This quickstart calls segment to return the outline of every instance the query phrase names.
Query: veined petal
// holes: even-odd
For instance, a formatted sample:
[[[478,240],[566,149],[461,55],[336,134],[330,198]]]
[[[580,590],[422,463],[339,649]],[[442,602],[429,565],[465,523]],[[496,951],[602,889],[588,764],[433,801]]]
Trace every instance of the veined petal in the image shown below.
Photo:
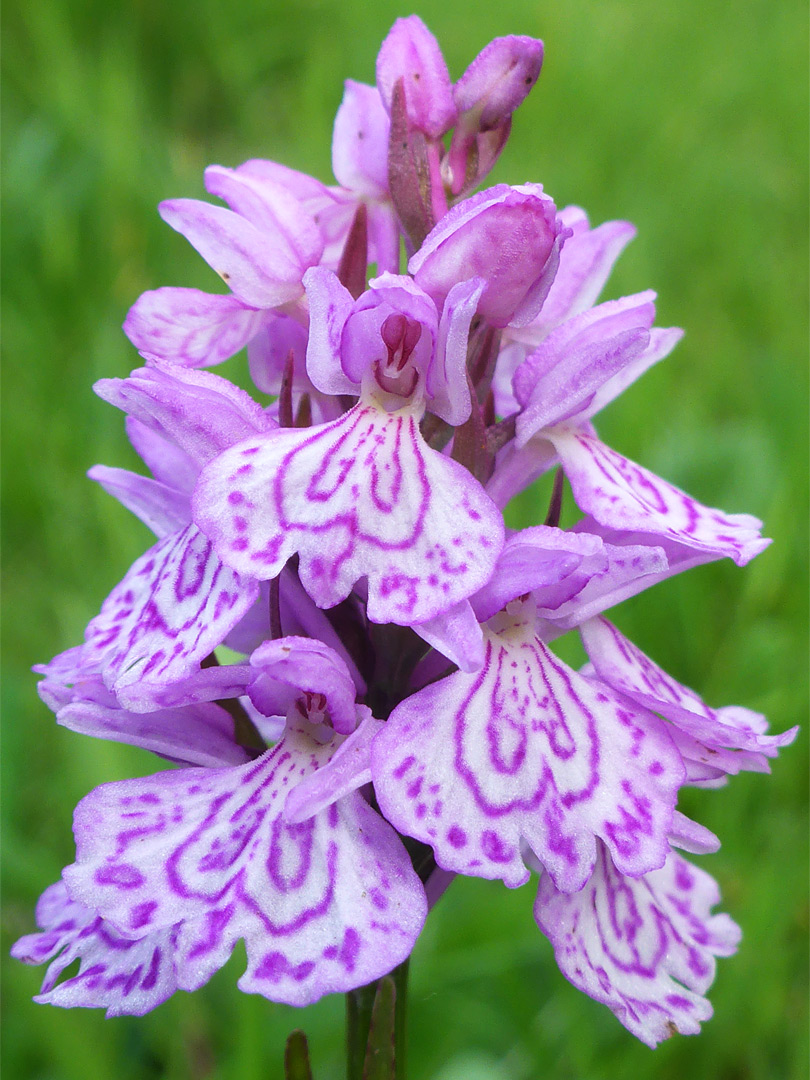
[[[89,901],[125,935],[141,935],[178,922],[178,985],[189,990],[203,984],[227,959],[240,937],[247,943],[248,967],[239,988],[294,1005],[304,1005],[329,992],[343,992],[382,976],[409,955],[426,915],[425,894],[398,836],[360,796],[352,793],[300,825],[286,825],[281,814],[286,794],[296,782],[330,760],[337,743],[319,745],[302,730],[290,729],[279,744],[253,763],[229,769],[174,771],[146,779],[103,785],[80,803],[76,811],[77,861],[64,875],[75,898]]]
[[[357,579],[368,576],[368,616],[372,621],[410,624],[430,619],[471,595],[489,578],[503,542],[502,517],[478,484],[462,466],[427,447],[418,429],[419,411],[410,407],[390,414],[372,400],[363,401],[334,422],[305,430],[281,429],[229,449],[202,472],[193,501],[195,517],[225,561],[237,571],[264,579],[274,577],[293,553],[300,553],[299,578],[319,607],[331,607],[347,596]]]
[[[544,435],[554,446],[572,487],[578,506],[605,525],[625,530],[654,533],[697,549],[713,553],[716,557],[729,556],[741,567],[771,543],[760,536],[761,521],[747,514],[728,514],[704,506],[682,491],[609,448],[586,430],[561,426],[545,430]]]
[[[130,340],[142,353],[163,358],[192,368],[212,366],[225,360],[243,348],[262,327],[267,313],[247,305],[235,296],[206,293],[193,288],[163,287],[143,293],[128,312],[123,328]]]
[[[255,600],[259,583],[241,578],[218,560],[209,541],[192,523],[185,528],[164,538],[138,560],[106,600],[100,612],[88,625],[85,648],[122,704],[136,711],[148,711],[151,706],[142,699],[151,684],[161,685],[185,677],[217,646]]]
[[[88,470],[88,477],[101,485],[103,489],[116,498],[160,538],[183,528],[190,520],[190,496],[155,480],[125,470],[98,465]]]
[[[20,938],[11,949],[12,955],[28,964],[39,964],[54,957],[46,973],[41,991],[34,1001],[64,1007],[105,1007],[107,1017],[123,1015],[143,1015],[167,999],[177,988],[173,959],[175,934],[172,928],[166,928],[136,940],[124,937],[97,915],[93,909],[70,899],[61,879],[44,892],[37,907],[37,920],[43,931]],[[78,958],[81,962],[78,973],[56,985],[59,975]]]
[[[180,448],[200,467],[226,448],[256,432],[266,430],[274,425],[259,404],[242,389],[213,373],[179,367],[156,360],[151,366],[134,370],[126,379],[103,379],[94,384],[94,390],[99,397],[119,408]]]
[[[606,687],[597,687],[558,661],[524,625],[498,634],[486,629],[487,654],[479,674],[456,673],[420,691],[397,706],[372,746],[372,773],[378,802],[387,819],[399,830],[432,846],[439,866],[461,873],[504,880],[510,888],[524,883],[529,875],[520,854],[525,841],[560,888],[573,892],[583,886],[595,865],[597,836],[603,839],[623,871],[637,875],[664,864],[677,789],[684,775],[681,761],[660,723],[652,714],[629,707]]]
[[[525,406],[517,421],[516,443],[521,447],[533,435],[549,425],[560,422],[588,407],[602,385],[638,358],[650,343],[650,329],[655,313],[653,301],[655,295],[652,291],[603,304],[556,327],[515,372],[513,383],[515,397]]]
[[[323,252],[323,241],[319,230],[311,215],[304,208],[300,200],[290,193],[286,186],[253,176],[249,172],[212,165],[205,169],[206,190],[222,199],[235,211],[256,226],[263,235],[265,244],[275,257],[296,268],[298,279],[306,267],[317,264]]]
[[[766,736],[767,723],[762,715],[734,706],[715,710],[707,706],[696,692],[676,681],[627,639],[607,619],[599,618],[584,623],[580,629],[585,647],[597,675],[616,690],[661,715],[708,747],[748,750],[775,757],[780,747],[791,743],[799,730],[797,726],[777,736]]]
[[[178,199],[160,203],[159,212],[168,224],[183,235],[230,287],[237,298],[250,307],[261,309],[278,307],[302,296],[301,278],[304,269],[284,244],[273,244],[274,238],[242,216],[230,210],[193,199]]]
[[[635,881],[619,872],[601,845],[593,876],[581,891],[571,895],[558,891],[548,875],[541,877],[535,909],[535,919],[554,947],[557,961],[565,977],[579,989],[609,1007],[624,1026],[651,1048],[674,1034],[696,1034],[713,1009],[703,995],[715,977],[716,957],[735,953],[741,931],[727,915],[709,913],[719,899],[717,885],[709,875],[672,853],[663,867]]]

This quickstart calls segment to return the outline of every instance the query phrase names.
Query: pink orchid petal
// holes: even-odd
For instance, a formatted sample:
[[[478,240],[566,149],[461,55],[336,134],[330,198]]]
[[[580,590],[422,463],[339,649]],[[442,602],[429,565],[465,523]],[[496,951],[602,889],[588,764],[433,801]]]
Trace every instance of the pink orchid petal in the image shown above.
[[[597,836],[605,840],[623,871],[637,875],[664,863],[677,788],[684,776],[681,762],[659,721],[646,711],[629,708],[605,686],[597,688],[556,659],[529,631],[514,626],[498,635],[487,632],[486,662],[479,674],[456,673],[418,692],[397,706],[372,746],[372,772],[378,802],[387,819],[401,831],[432,846],[439,866],[461,873],[504,880],[511,888],[529,879],[520,850],[524,841],[560,887],[572,891],[582,887],[595,865]]]
[[[398,218],[392,206],[387,203],[371,203],[368,209],[369,263],[376,263],[377,273],[382,274],[386,272],[397,274],[400,269],[400,230]]]
[[[522,325],[535,317],[546,296],[558,262],[560,245],[566,233],[560,229],[553,201],[534,183],[512,188],[501,183],[456,204],[433,228],[418,251],[410,259],[408,268],[418,284],[440,304],[457,282],[477,278],[487,282],[479,303],[479,313],[495,326]]]
[[[354,731],[357,721],[355,701],[356,689],[350,670],[340,655],[323,642],[307,638],[289,636],[263,643],[252,655],[250,661],[253,677],[246,692],[255,706],[266,715],[284,714],[302,693],[321,694],[325,700],[325,710],[335,731],[345,734]]]
[[[291,350],[294,358],[292,384],[294,392],[311,392],[312,386],[306,372],[305,361],[308,335],[305,327],[290,316],[273,313],[267,313],[264,325],[248,344],[248,360],[251,377],[256,387],[265,394],[279,395],[288,356]]]
[[[183,368],[156,360],[151,366],[134,370],[127,379],[103,379],[94,384],[94,390],[99,397],[134,417],[187,454],[199,467],[228,447],[257,432],[269,429],[274,425],[259,404],[243,390],[215,374]]]
[[[281,812],[289,788],[332,758],[336,744],[318,744],[303,730],[292,729],[272,751],[250,764],[227,769],[177,770],[145,779],[104,785],[86,797],[76,810],[77,862],[64,873],[73,896],[92,905],[126,935],[143,935],[179,922],[176,963],[179,986],[193,990],[224,964],[240,937],[246,942],[248,967],[239,988],[291,1004],[304,1005],[330,992],[344,992],[380,977],[409,955],[426,915],[425,893],[396,834],[359,795],[353,793],[301,825],[286,825]]]
[[[164,538],[142,556],[108,597],[101,610],[88,626],[85,648],[103,671],[105,683],[118,694],[121,703],[135,711],[144,711],[143,695],[151,684],[165,684],[189,674],[213,650],[254,601],[258,587],[255,581],[241,579],[215,556],[210,542],[193,524]]]
[[[652,291],[601,305],[564,323],[552,332],[516,371],[513,382],[516,399],[525,406],[517,421],[517,445],[522,446],[532,436],[549,425],[560,422],[588,407],[603,384],[642,355],[650,343],[650,330],[655,314]]]
[[[332,143],[332,166],[335,177],[342,186],[360,194],[383,199],[388,193],[388,146],[390,121],[377,88],[346,79],[343,99],[336,115]]]
[[[696,854],[709,854],[717,852],[721,845],[718,837],[707,828],[691,820],[676,809],[669,835],[670,843],[680,849]]]
[[[341,343],[343,331],[354,305],[353,297],[332,272],[322,267],[308,269],[304,279],[310,311],[310,328],[306,356],[307,373],[315,386],[323,393],[333,395],[358,393],[359,381],[350,377],[341,366]]]
[[[303,294],[300,282],[304,267],[285,246],[275,244],[276,237],[271,236],[244,217],[230,210],[191,199],[178,199],[160,203],[159,210],[162,218],[174,229],[184,235],[208,263],[223,279],[243,304],[260,309],[277,307],[299,298]]]
[[[473,598],[473,606],[479,621],[484,622],[516,598],[536,590],[552,592],[563,582],[568,582],[580,566],[601,555],[603,546],[599,538],[567,533],[560,529],[544,526],[537,526],[524,529],[510,537],[505,543],[492,578]],[[579,592],[590,575],[575,583],[575,591]]]
[[[454,87],[455,103],[460,113],[474,112],[479,130],[487,130],[503,122],[519,107],[539,77],[543,58],[543,44],[540,40],[518,35],[510,35],[490,41],[468,67]]]
[[[554,947],[557,961],[566,978],[585,993],[609,1007],[624,1026],[651,1048],[674,1034],[697,1034],[701,1022],[711,1018],[712,1008],[703,995],[715,978],[715,957],[733,955],[740,939],[740,930],[727,915],[709,913],[720,898],[715,880],[673,853],[664,867],[635,880],[620,873],[601,846],[593,876],[583,890],[571,896],[557,890],[549,876],[541,877],[534,917]]]
[[[470,417],[471,401],[467,373],[467,358],[470,325],[476,311],[486,283],[476,278],[461,282],[452,287],[445,300],[439,324],[436,357],[428,372],[426,388],[431,400],[430,409],[453,427],[460,426]]]
[[[484,642],[482,630],[469,600],[464,600],[433,618],[413,625],[412,629],[435,650],[462,671],[469,672],[478,670],[484,662]]]
[[[266,579],[275,576],[293,553],[300,554],[299,576],[305,589],[320,607],[332,607],[346,597],[359,578],[368,576],[368,617],[375,622],[415,623],[430,619],[471,595],[489,578],[502,545],[503,529],[501,516],[469,473],[458,464],[427,447],[418,429],[418,413],[408,408],[389,414],[370,400],[356,406],[334,422],[304,430],[282,429],[231,448],[202,472],[193,501],[195,516],[228,564],[240,572]]]
[[[670,676],[627,639],[607,619],[599,618],[583,624],[580,629],[585,647],[597,675],[616,690],[659,714],[708,747],[748,750],[775,757],[779,748],[792,742],[798,732],[797,726],[780,735],[770,736],[764,734],[767,724],[763,716],[737,706],[714,710],[705,704],[699,695]]]
[[[199,472],[199,467],[188,454],[169,440],[151,429],[145,424],[133,417],[125,418],[125,426],[128,439],[135,450],[145,463],[157,481],[175,490],[190,493],[194,486]]]
[[[625,545],[603,544],[601,551],[585,559],[572,575],[558,586],[550,586],[537,589],[533,594],[540,619],[547,621],[540,636],[547,642],[629,597],[655,584],[670,573],[663,547],[648,545]],[[588,536],[583,532],[568,534],[572,536]]]
[[[545,437],[555,446],[579,507],[607,526],[630,531],[636,530],[657,534],[717,556],[728,556],[742,567],[771,542],[760,536],[761,521],[747,514],[728,514],[703,506],[682,491],[612,450],[586,431],[561,426],[546,430]]]
[[[495,470],[486,485],[487,494],[499,508],[504,509],[515,495],[524,490],[537,479],[558,463],[557,453],[551,443],[540,437],[536,437],[519,449],[513,439],[499,453],[496,459]]]
[[[128,312],[123,328],[130,340],[142,353],[163,358],[192,368],[212,366],[226,360],[246,345],[263,326],[265,311],[248,306],[234,296],[210,294],[191,288],[163,287],[143,293]]]
[[[436,307],[431,298],[406,275],[384,274],[370,281],[368,290],[356,301],[344,328],[341,341],[341,361],[345,373],[359,384],[374,361],[385,356],[386,349],[381,333],[383,325],[389,315],[401,315],[419,325],[419,337],[413,348],[410,362],[422,372],[428,371],[434,364],[439,319]]]
[[[589,228],[587,216],[579,207],[566,207],[558,214],[562,224],[573,231],[562,250],[557,274],[548,292],[539,321],[549,329],[564,320],[584,312],[596,302],[620,254],[637,233],[632,223],[621,221],[607,222],[593,229]]]
[[[157,481],[125,470],[98,465],[88,470],[88,477],[100,484],[103,489],[117,499],[160,538],[183,528],[190,520],[190,500],[188,495]]]
[[[93,909],[70,899],[63,881],[58,881],[44,892],[37,907],[37,920],[43,931],[20,938],[11,949],[12,955],[26,963],[39,964],[62,952],[49,966],[39,995],[35,996],[34,1001],[64,1007],[105,1007],[107,1017],[126,1015],[142,1016],[166,1000],[177,988],[173,959],[174,930],[166,928],[137,940],[124,937],[97,915]],[[81,962],[79,972],[58,983],[59,975],[78,958]]]
[[[213,165],[205,169],[206,190],[227,202],[230,208],[243,216],[260,230],[267,246],[273,254],[301,270],[318,262],[323,252],[323,241],[316,223],[300,202],[284,185],[259,179],[239,170]]]
[[[161,708],[145,713],[138,713],[88,700],[72,702],[58,712],[57,721],[61,726],[86,735],[141,747],[173,762],[208,767],[241,764],[250,758],[246,750],[235,741],[233,717],[223,708],[211,703],[188,705],[182,708]]]
[[[585,420],[595,415],[618,396],[652,366],[668,356],[683,336],[684,331],[679,328],[660,328],[652,327],[650,331],[650,340],[645,350],[634,360],[627,364],[598,388],[587,406],[577,412],[577,420]]]
[[[242,698],[253,674],[249,664],[226,664],[201,667],[186,676],[165,684],[148,684],[141,688],[137,686],[126,688],[118,697],[127,701],[137,698],[143,702],[139,711],[175,708],[198,705],[202,703],[226,701],[233,698]],[[222,759],[221,764],[230,763]]]

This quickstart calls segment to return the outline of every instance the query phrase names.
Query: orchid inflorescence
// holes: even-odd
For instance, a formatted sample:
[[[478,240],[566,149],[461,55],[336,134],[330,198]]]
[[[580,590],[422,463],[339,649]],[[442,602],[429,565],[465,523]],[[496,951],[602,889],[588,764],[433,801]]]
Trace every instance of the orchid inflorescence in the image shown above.
[[[376,87],[347,81],[332,137],[334,187],[269,160],[206,169],[206,188],[227,207],[182,198],[160,204],[162,218],[187,238],[228,286],[224,294],[166,286],[140,296],[124,328],[146,363],[124,379],[101,379],[95,392],[126,414],[126,434],[153,476],[97,465],[89,474],[158,535],[89,622],[84,642],[39,667],[41,696],[65,728],[149,749],[178,768],[98,787],[75,810],[76,860],[42,896],[36,913],[41,931],[18,940],[13,954],[29,963],[50,962],[38,1001],[143,1015],[175,992],[204,986],[243,938],[248,958],[240,989],[297,1006],[373,983],[409,957],[429,910],[457,873],[500,880],[513,888],[540,874],[534,916],[566,976],[651,1047],[675,1032],[695,1033],[707,1017],[716,957],[734,953],[740,934],[728,915],[710,913],[720,896],[714,880],[679,854],[715,852],[719,839],[675,808],[681,786],[718,787],[740,770],[762,771],[796,731],[770,737],[764,717],[741,707],[711,708],[628,641],[602,614],[612,606],[682,570],[726,556],[743,566],[768,545],[755,518],[708,508],[599,441],[592,417],[677,344],[681,330],[656,328],[653,291],[597,303],[612,266],[636,230],[624,220],[593,226],[577,206],[560,210],[537,183],[478,190],[507,141],[513,115],[541,73],[542,42],[517,35],[491,41],[454,85],[431,32],[413,15],[396,22],[378,53]],[[530,528],[505,529],[502,511],[513,497],[556,468],[551,499]],[[275,398],[269,407],[207,369],[245,348],[256,389]],[[577,672],[553,654],[551,641],[578,628],[589,662]],[[564,477],[582,516],[572,527],[560,528]],[[60,974],[78,957],[80,970],[60,983]]]

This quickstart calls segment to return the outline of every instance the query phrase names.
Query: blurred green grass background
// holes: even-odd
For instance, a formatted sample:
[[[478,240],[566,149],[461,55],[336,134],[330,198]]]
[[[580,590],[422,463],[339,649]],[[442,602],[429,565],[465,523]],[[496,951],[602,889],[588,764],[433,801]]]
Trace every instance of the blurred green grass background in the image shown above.
[[[454,78],[491,37],[513,32],[544,38],[547,58],[538,88],[516,116],[514,134],[492,181],[540,180],[558,202],[584,205],[594,222],[625,216],[640,228],[609,286],[611,296],[651,287],[659,289],[659,323],[687,328],[680,348],[601,417],[600,432],[613,445],[712,505],[761,515],[775,544],[743,572],[726,564],[703,567],[625,604],[615,615],[618,625],[664,666],[715,704],[740,703],[768,712],[775,731],[807,719],[807,10],[801,0],[750,0],[744,7],[719,0],[560,0],[548,5],[507,0],[487,7],[446,0],[444,4],[302,0],[295,6],[276,0],[136,0],[126,5],[97,0],[9,0],[4,10],[4,405],[3,958],[14,938],[32,929],[34,900],[74,856],[69,822],[75,801],[100,782],[156,770],[147,754],[62,731],[36,696],[30,666],[77,642],[104,596],[150,541],[145,530],[83,476],[94,462],[135,467],[119,414],[92,396],[94,379],[126,374],[139,360],[118,327],[142,290],[169,283],[216,287],[204,263],[155,213],[160,198],[203,195],[203,166],[265,156],[329,179],[331,126],[346,77],[372,82],[378,45],[396,15],[419,12],[439,38]],[[739,956],[722,963],[711,996],[717,1014],[698,1039],[676,1038],[652,1053],[564,981],[531,918],[532,886],[511,892],[492,882],[457,881],[432,915],[412,961],[410,1061],[412,1080],[606,1080],[619,1077],[772,1080],[803,1077],[807,1066],[807,726],[796,745],[784,751],[771,778],[743,774],[724,791],[686,794],[683,806],[723,838],[721,853],[700,862],[720,880],[726,909],[745,929]],[[284,1037],[299,1024],[309,1032],[317,1080],[342,1076],[342,1001],[334,997],[300,1012],[237,993],[242,958],[237,956],[201,993],[176,996],[146,1018],[106,1020],[99,1011],[63,1011],[31,1003],[43,972],[4,960],[4,1077],[37,1080],[260,1080],[280,1076]],[[542,515],[532,495],[519,501],[519,524],[535,523]]]

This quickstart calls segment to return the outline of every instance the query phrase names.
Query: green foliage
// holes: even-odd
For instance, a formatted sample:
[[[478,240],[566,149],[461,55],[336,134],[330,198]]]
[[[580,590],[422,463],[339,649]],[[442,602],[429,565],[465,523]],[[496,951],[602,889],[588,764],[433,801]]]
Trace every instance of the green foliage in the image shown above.
[[[4,956],[12,940],[33,928],[33,901],[73,857],[69,824],[73,804],[98,782],[155,771],[147,754],[62,731],[35,695],[30,666],[79,641],[85,624],[148,541],[144,528],[82,476],[92,463],[134,466],[119,414],[90,393],[93,379],[127,373],[139,359],[117,327],[140,291],[167,283],[217,287],[202,260],[156,216],[160,198],[203,195],[202,167],[263,155],[328,179],[331,126],[345,76],[372,82],[376,48],[396,15],[410,13],[382,0],[373,7],[358,0],[196,0],[108,2],[101,0],[13,0],[5,6],[4,183],[5,448],[4,453]],[[628,0],[427,4],[413,3],[440,39],[454,77],[491,37],[515,31],[545,38],[546,64],[537,89],[515,118],[514,136],[492,180],[541,180],[558,202],[584,205],[594,221],[626,216],[640,227],[609,288],[614,296],[653,286],[660,292],[659,323],[688,330],[676,353],[606,411],[599,432],[612,444],[713,506],[759,514],[776,543],[743,573],[728,565],[706,566],[623,605],[615,620],[643,649],[714,704],[742,703],[769,713],[775,731],[806,719],[806,557],[807,131],[806,8],[801,3]],[[633,1041],[606,1010],[565,984],[531,918],[532,886],[512,892],[491,881],[457,881],[432,915],[411,963],[409,1070],[413,1080],[610,1080],[617,1077],[789,1080],[803,1076],[807,1059],[807,727],[797,745],[784,751],[771,777],[734,777],[727,791],[690,793],[683,807],[721,835],[723,851],[701,862],[721,881],[725,907],[745,928],[739,956],[721,963],[712,998],[717,1014],[698,1039],[675,1038],[653,1053]],[[5,1075],[44,1080],[255,1080],[280,1075],[287,1034],[303,1025],[318,1080],[342,1076],[343,1001],[332,998],[301,1012],[240,994],[234,986],[245,960],[237,955],[203,992],[175,997],[146,1018],[106,1021],[98,1011],[64,1011],[32,1004],[42,971],[5,963]],[[521,525],[543,519],[542,497],[532,492],[520,502]]]

